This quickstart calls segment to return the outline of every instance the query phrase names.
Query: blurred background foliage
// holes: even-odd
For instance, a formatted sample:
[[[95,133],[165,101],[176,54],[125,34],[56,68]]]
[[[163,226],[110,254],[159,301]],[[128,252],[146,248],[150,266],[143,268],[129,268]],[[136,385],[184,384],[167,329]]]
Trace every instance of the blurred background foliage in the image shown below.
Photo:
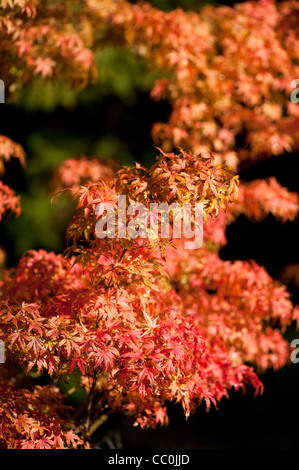
[[[7,219],[2,222],[0,242],[7,253],[7,265],[14,265],[25,250],[42,248],[59,252],[63,250],[65,230],[74,210],[74,204],[70,197],[63,196],[51,203],[51,187],[50,183],[55,167],[66,159],[85,155],[99,157],[105,159],[113,158],[122,164],[128,164],[134,160],[149,164],[153,161],[155,152],[150,136],[151,125],[160,114],[165,120],[170,109],[167,103],[155,104],[149,100],[149,92],[158,75],[148,71],[144,63],[135,59],[131,52],[125,52],[118,47],[107,46],[96,52],[98,75],[98,82],[79,92],[74,91],[65,83],[56,84],[37,78],[27,87],[19,93],[17,102],[1,108],[2,117],[1,134],[7,135],[22,145],[27,153],[27,165],[23,171],[17,162],[13,161],[7,165],[7,172],[4,180],[21,195],[22,213],[18,219]]]

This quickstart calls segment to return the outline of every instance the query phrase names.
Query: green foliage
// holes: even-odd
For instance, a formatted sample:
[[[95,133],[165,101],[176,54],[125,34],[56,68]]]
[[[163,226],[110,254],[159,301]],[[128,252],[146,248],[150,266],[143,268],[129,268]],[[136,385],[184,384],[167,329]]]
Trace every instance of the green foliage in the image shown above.
[[[65,82],[54,82],[49,79],[48,81],[39,76],[35,77],[30,84],[19,92],[17,104],[21,109],[34,110],[41,110],[45,112],[52,112],[59,105],[67,109],[73,109],[77,106],[84,106],[94,102],[100,103],[107,96],[115,96],[122,100],[126,105],[132,105],[137,101],[139,92],[148,92],[151,88],[157,76],[153,72],[149,73],[145,65],[142,61],[136,59],[130,51],[125,51],[118,46],[106,46],[99,48],[95,51],[98,78],[96,85],[90,85],[78,93]]]

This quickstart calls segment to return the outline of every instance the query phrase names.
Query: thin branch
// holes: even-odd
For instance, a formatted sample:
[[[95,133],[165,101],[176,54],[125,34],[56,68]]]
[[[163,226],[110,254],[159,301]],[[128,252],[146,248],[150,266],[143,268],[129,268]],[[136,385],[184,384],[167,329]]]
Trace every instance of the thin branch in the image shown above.
[[[102,415],[91,424],[90,429],[90,435],[91,435],[101,426],[106,422],[109,417],[109,413],[106,413]]]
[[[95,373],[90,391],[89,392],[87,399],[86,409],[87,415],[85,423],[85,427],[87,432],[89,431],[90,425],[91,412],[92,408],[92,403],[94,395],[97,379],[97,374]]]

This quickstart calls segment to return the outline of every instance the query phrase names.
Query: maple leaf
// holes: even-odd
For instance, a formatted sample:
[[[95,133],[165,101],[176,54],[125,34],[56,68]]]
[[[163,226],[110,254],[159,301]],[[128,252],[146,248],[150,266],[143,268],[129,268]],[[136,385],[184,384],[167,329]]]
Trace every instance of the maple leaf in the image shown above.
[[[44,344],[39,338],[33,337],[32,338],[28,338],[29,341],[26,347],[27,350],[33,349],[34,352],[36,356],[38,356],[40,352],[40,351],[44,349]]]
[[[111,346],[106,346],[105,348],[101,350],[97,348],[97,349],[94,348],[89,354],[89,358],[90,358],[94,359],[95,363],[95,367],[103,367],[104,370],[108,370],[112,367],[115,356],[119,355],[117,349]]]
[[[57,63],[50,58],[37,58],[35,62],[35,67],[34,71],[36,75],[37,74],[41,73],[42,77],[45,78],[52,75],[53,73],[53,68],[56,64]]]
[[[34,449],[35,447],[35,441],[33,440],[26,440],[22,442],[21,447],[23,449]]]
[[[36,448],[41,449],[50,449],[53,445],[53,440],[48,438],[40,438],[36,443]]]
[[[33,420],[28,419],[28,416],[24,415],[20,415],[16,420],[15,418],[15,423],[16,429],[18,432],[22,432],[23,430],[27,433],[29,433],[31,425],[31,421]]]

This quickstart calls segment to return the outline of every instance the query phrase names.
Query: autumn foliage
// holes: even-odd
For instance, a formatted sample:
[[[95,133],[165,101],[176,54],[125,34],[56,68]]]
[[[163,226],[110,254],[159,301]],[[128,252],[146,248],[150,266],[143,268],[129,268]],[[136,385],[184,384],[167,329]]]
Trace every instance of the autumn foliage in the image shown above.
[[[279,3],[268,0],[243,3],[234,7],[205,7],[199,14],[176,10],[166,14],[145,3],[134,5],[122,0],[96,0],[55,2],[28,0],[2,0],[0,10],[1,77],[8,85],[9,97],[12,101],[18,89],[39,73],[46,79],[70,81],[74,87],[82,87],[95,80],[93,48],[103,43],[117,42],[141,58],[161,75],[151,93],[153,99],[167,98],[173,108],[168,122],[154,124],[152,136],[156,146],[156,161],[150,169],[138,163],[120,168],[116,161],[105,162],[85,156],[68,160],[55,169],[51,186],[57,197],[65,189],[77,202],[77,209],[66,231],[67,247],[64,255],[32,250],[24,254],[15,269],[3,269],[1,281],[0,335],[5,344],[6,362],[0,369],[0,448],[47,448],[92,447],[92,434],[111,412],[120,412],[132,417],[141,428],[167,424],[167,402],[181,403],[187,418],[203,401],[207,409],[215,405],[233,389],[240,390],[250,386],[259,394],[263,389],[258,373],[270,368],[278,369],[289,361],[290,347],[282,335],[298,315],[284,286],[271,278],[263,267],[252,261],[222,261],[218,251],[226,242],[226,227],[242,214],[259,222],[270,213],[283,222],[296,219],[299,207],[298,195],[282,187],[274,178],[242,183],[236,173],[241,165],[299,148],[299,107],[289,100],[291,78],[298,76],[299,42],[299,4],[295,0]],[[184,239],[146,237],[97,238],[94,227],[101,216],[95,213],[99,202],[118,212],[117,195],[126,195],[128,204],[133,201],[149,207],[152,202],[203,204],[204,220],[204,243],[198,250],[184,249]],[[59,377],[66,377],[79,370],[79,386],[86,391],[86,400],[78,411],[67,407],[57,385]],[[9,188],[0,182],[0,216],[20,212],[19,198]],[[2,135],[0,142],[1,169],[9,158],[16,157],[24,164],[25,154],[19,145]],[[52,384],[28,386],[27,379],[46,372]],[[134,217],[127,214],[127,223]]]

